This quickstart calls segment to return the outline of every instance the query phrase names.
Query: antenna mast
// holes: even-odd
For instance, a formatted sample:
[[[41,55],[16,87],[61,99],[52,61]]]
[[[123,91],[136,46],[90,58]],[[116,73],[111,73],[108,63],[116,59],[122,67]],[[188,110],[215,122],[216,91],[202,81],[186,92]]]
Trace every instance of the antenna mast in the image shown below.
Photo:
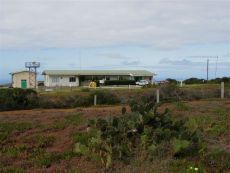
[[[209,76],[209,57],[207,60],[207,82],[208,84]]]
[[[25,65],[25,67],[29,69],[29,82],[30,88],[35,88],[36,90],[37,86],[37,68],[41,67],[40,66],[40,62],[26,62]]]

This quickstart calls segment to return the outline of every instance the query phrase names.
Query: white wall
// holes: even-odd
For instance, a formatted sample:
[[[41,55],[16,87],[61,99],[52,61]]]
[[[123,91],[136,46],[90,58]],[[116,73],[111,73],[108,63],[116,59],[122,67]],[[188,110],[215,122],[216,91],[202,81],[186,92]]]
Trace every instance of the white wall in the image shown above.
[[[110,80],[118,80],[118,76],[106,76],[109,77]]]
[[[43,76],[45,77],[44,85],[47,87],[58,87],[65,86],[70,87],[70,86],[74,87],[75,86],[79,86],[79,77],[77,76],[54,76],[47,75]],[[76,82],[69,82],[69,78],[72,77],[76,77]],[[56,78],[57,79],[54,83],[53,78]]]

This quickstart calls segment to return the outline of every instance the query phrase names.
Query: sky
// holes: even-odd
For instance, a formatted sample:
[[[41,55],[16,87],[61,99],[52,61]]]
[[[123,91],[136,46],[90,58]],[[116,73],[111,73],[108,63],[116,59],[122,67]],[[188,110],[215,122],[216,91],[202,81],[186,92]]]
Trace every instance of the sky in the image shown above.
[[[157,74],[156,79],[161,80],[167,78],[173,78],[181,80],[191,77],[206,78],[206,70],[207,58],[210,63],[209,74],[210,78],[226,76],[230,76],[230,0],[0,0],[0,83],[8,83],[11,79],[9,73],[25,69],[25,62],[39,61],[42,66],[38,69],[39,73],[39,80],[43,79],[41,74],[43,70],[62,69],[62,70],[97,69],[115,70],[124,69],[129,69],[148,70]]]

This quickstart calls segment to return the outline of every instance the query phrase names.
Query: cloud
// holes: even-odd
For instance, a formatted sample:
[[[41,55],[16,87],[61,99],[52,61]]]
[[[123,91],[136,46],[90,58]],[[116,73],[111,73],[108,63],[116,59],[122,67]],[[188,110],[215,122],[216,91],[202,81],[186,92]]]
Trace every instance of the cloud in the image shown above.
[[[140,61],[123,61],[122,60],[121,65],[130,66],[136,66],[141,64]]]
[[[172,60],[168,58],[163,58],[165,59],[161,59],[159,62],[160,65],[168,66],[168,67],[170,66],[172,68],[178,67],[178,66],[182,67],[197,68],[202,68],[206,67],[206,59],[202,60],[202,59],[199,61],[193,61],[186,59]],[[216,61],[210,61],[210,67],[214,65],[215,66]],[[179,70],[186,70],[182,68],[183,69],[176,69]]]
[[[123,59],[121,60],[125,59],[129,59],[132,57],[125,56],[121,54],[117,53],[99,53],[98,55],[106,58],[113,59]]]
[[[109,0],[97,0],[93,1],[89,0],[60,0],[56,1],[52,0],[0,0],[0,48],[4,49],[11,48],[61,48],[84,47],[101,47],[119,45],[144,45],[156,47],[162,49],[173,49],[190,44],[216,43],[229,42],[230,38],[230,1],[221,0],[215,1],[202,0],[198,1],[189,0],[157,1],[125,0],[121,1]]]
[[[76,68],[76,64],[74,63],[69,63],[67,66],[70,68]]]
[[[189,60],[184,59],[180,60],[171,60],[167,58],[163,58],[165,59],[161,59],[159,62],[159,64],[163,64],[178,65],[191,65],[191,63],[195,63]]]

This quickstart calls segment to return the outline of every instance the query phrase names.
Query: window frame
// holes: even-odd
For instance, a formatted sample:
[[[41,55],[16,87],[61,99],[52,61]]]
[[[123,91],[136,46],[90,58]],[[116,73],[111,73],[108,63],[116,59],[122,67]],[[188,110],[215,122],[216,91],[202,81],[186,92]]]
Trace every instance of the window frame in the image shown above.
[[[57,76],[52,76],[51,80],[53,84],[54,83],[59,83],[60,82],[60,78]]]
[[[69,83],[76,83],[76,77],[72,76],[73,77],[69,77]]]

